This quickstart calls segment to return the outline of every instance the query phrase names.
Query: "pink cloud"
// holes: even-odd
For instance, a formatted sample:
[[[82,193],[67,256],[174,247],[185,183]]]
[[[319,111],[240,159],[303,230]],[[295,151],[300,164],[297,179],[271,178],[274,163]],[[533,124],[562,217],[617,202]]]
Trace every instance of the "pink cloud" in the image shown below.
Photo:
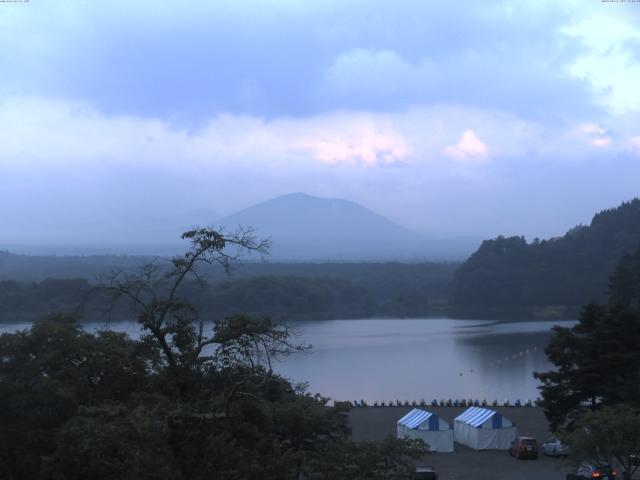
[[[607,130],[595,123],[588,123],[580,125],[579,130],[584,133],[588,134],[591,138],[590,144],[595,147],[600,148],[608,146],[611,144],[612,140],[607,134]]]
[[[297,144],[304,149],[311,150],[313,157],[320,162],[330,165],[338,165],[342,164],[353,165],[361,164],[368,167],[383,165],[388,165],[403,161],[411,154],[412,150],[404,138],[397,135],[368,132],[358,135],[336,135],[329,138],[317,138],[301,142]]]
[[[596,147],[605,147],[611,144],[611,138],[607,137],[600,137],[602,138],[597,138],[593,140],[592,140],[591,144]]]
[[[443,151],[444,154],[458,161],[465,161],[484,160],[488,157],[489,151],[487,147],[476,135],[473,130],[468,129],[463,132],[461,139],[455,145],[446,147]]]

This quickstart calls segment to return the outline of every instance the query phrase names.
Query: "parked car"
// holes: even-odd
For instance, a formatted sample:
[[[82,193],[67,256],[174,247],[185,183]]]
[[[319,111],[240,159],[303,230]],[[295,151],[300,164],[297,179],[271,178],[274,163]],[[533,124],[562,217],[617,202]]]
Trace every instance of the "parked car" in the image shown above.
[[[437,480],[437,474],[433,466],[416,466],[413,473],[412,480]]]
[[[640,479],[640,457],[637,455],[630,455],[630,458],[629,458],[631,465],[630,465],[633,472],[633,476],[625,470],[622,471],[621,478],[624,480],[636,480]]]
[[[608,464],[595,465],[587,464],[582,464],[571,472],[566,475],[566,480],[580,480],[587,479],[610,480],[616,480],[616,471]]]
[[[563,456],[565,457],[569,455],[570,451],[569,445],[554,437],[553,437],[548,440],[542,444],[543,455],[558,457]]]
[[[518,436],[512,442],[509,450],[509,454],[516,457],[518,459],[528,458],[533,459],[538,459],[538,446],[537,442],[534,438],[530,437],[522,437]]]

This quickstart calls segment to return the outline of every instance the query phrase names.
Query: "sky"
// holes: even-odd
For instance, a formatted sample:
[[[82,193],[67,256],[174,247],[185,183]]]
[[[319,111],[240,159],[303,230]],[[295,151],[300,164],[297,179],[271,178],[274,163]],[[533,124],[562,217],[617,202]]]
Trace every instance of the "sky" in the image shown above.
[[[595,212],[640,195],[640,3],[599,1],[490,1],[426,2],[422,0],[357,1],[121,1],[102,2],[33,0],[26,2],[0,2],[0,219],[0,244],[51,242],[88,243],[108,239],[95,237],[91,225],[110,225],[126,241],[128,227],[150,219],[176,218],[202,208],[222,216],[276,196],[294,192],[353,200],[415,230],[446,235],[553,237],[590,220]]]

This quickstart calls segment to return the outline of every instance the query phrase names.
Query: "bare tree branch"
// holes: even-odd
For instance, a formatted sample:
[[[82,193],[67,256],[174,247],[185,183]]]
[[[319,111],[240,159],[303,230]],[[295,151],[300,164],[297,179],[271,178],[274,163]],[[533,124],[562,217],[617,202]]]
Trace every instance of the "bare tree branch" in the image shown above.
[[[111,295],[113,305],[122,300],[130,302],[138,322],[142,328],[160,348],[168,365],[175,369],[190,370],[203,363],[201,355],[206,347],[219,343],[213,337],[209,338],[204,334],[204,322],[196,308],[180,298],[182,288],[188,278],[192,278],[200,286],[206,285],[205,276],[198,270],[201,264],[218,264],[228,273],[241,256],[254,253],[263,257],[268,254],[270,240],[257,240],[252,229],[239,227],[229,234],[222,229],[196,228],[182,234],[182,238],[191,244],[186,254],[172,258],[167,265],[162,265],[157,258],[134,269],[113,271],[100,280],[100,288]],[[256,351],[251,360],[255,369],[261,359],[261,352]],[[213,355],[206,358],[212,360]]]

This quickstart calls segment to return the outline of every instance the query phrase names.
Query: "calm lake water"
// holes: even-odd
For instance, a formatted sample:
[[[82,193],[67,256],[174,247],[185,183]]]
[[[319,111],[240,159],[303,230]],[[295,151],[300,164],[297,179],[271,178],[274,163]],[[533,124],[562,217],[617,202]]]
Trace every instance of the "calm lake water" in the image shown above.
[[[310,392],[317,392],[337,400],[395,401],[448,398],[511,399],[534,399],[538,396],[537,383],[532,376],[532,371],[545,371],[551,367],[544,354],[551,327],[559,322],[532,322],[491,324],[487,322],[445,319],[366,319],[362,320],[328,320],[290,323],[298,330],[297,342],[313,345],[310,351],[291,355],[276,366],[277,371],[295,382],[308,381]],[[139,327],[133,322],[114,322],[110,327],[137,336]],[[0,325],[0,332],[11,331],[29,325]],[[89,324],[87,330],[98,329],[99,325]],[[567,327],[572,323],[560,322]]]

